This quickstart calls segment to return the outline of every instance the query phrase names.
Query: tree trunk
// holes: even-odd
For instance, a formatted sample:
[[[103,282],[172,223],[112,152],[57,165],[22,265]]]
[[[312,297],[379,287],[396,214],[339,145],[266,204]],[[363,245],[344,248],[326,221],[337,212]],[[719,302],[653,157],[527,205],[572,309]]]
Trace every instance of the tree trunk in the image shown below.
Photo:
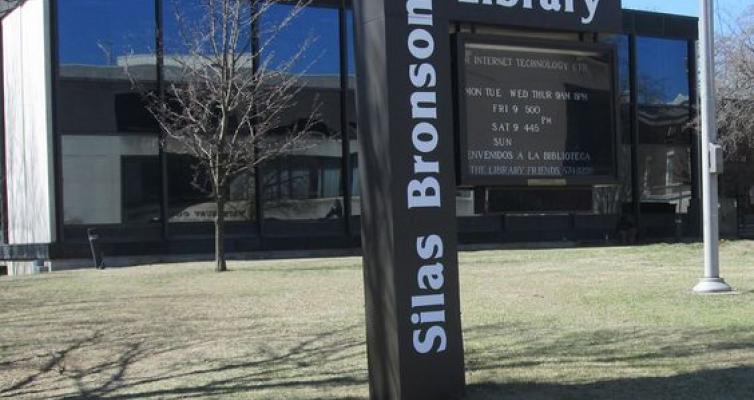
[[[218,190],[219,194],[216,195],[217,215],[215,221],[215,272],[223,272],[227,271],[227,267],[225,257],[224,239],[225,237],[225,220],[224,212],[225,204],[224,193],[222,190]]]

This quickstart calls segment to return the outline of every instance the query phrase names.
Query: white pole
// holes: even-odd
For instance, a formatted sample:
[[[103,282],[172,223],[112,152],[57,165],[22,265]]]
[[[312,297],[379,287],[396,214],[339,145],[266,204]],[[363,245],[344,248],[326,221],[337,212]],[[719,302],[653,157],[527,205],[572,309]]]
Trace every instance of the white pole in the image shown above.
[[[695,293],[713,293],[728,292],[733,289],[720,277],[719,268],[719,219],[718,176],[722,171],[722,153],[717,141],[718,137],[717,133],[714,70],[714,9],[713,0],[700,0],[700,18],[699,22],[701,62],[700,91],[702,140],[702,162],[704,255],[705,267],[704,276],[694,288]]]

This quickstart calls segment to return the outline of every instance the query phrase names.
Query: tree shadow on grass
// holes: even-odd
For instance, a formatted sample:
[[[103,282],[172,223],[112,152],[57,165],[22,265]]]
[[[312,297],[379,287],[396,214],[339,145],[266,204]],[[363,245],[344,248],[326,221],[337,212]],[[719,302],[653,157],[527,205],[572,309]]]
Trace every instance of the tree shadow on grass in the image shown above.
[[[491,325],[472,328],[465,332],[466,341],[475,343],[467,349],[466,358],[468,368],[473,371],[534,366],[544,364],[579,365],[614,364],[627,367],[639,367],[660,366],[664,364],[679,364],[678,360],[710,355],[724,361],[731,352],[745,352],[754,354],[754,332],[747,328],[709,329],[674,329],[670,328],[624,329],[600,329],[561,333],[518,327]],[[503,341],[497,340],[500,336],[508,339]]]
[[[360,369],[359,360],[364,357],[365,345],[363,340],[354,338],[353,331],[362,327],[355,325],[345,328],[322,332],[282,350],[274,347],[250,355],[234,357],[221,356],[208,360],[185,359],[183,363],[171,367],[167,373],[148,372],[132,373],[136,364],[153,362],[168,353],[189,351],[202,342],[192,341],[167,347],[144,340],[119,343],[107,342],[107,336],[99,333],[75,342],[61,351],[56,352],[33,373],[5,388],[0,387],[0,398],[20,398],[36,396],[48,398],[73,399],[135,399],[164,398],[178,399],[211,397],[219,398],[265,390],[283,393],[304,388],[307,392],[306,398],[315,399],[317,394],[353,386],[366,386],[366,365]],[[50,378],[64,382],[63,394],[55,396],[48,395]],[[117,350],[104,359],[100,356],[93,360],[88,356],[103,347]],[[349,367],[330,368],[344,360]],[[68,360],[70,354],[78,351],[76,361]],[[235,337],[227,340],[240,340],[236,345],[245,346],[245,341]],[[86,361],[86,366],[80,366],[82,356]]]
[[[547,332],[511,326],[489,325],[467,330],[467,339],[473,343],[466,356],[469,375],[483,374],[484,378],[468,387],[468,400],[490,400],[494,399],[519,400],[673,400],[677,399],[710,400],[754,400],[754,360],[754,333],[745,328],[713,329],[601,329],[567,333]],[[572,382],[580,381],[585,383],[559,383],[553,376],[569,376]],[[495,332],[507,335],[507,341],[498,341],[493,336]],[[509,379],[517,376],[533,376],[530,381]]]
[[[41,359],[36,371],[0,390],[0,397],[54,397],[47,392],[54,388],[58,399],[139,399],[220,398],[248,395],[263,398],[355,400],[354,393],[366,393],[367,378],[365,350],[361,323],[320,332],[296,340],[273,342],[263,347],[251,331],[233,334],[220,328],[204,331],[201,337],[162,342],[147,337],[118,339],[99,331],[71,343]],[[523,326],[495,324],[472,327],[465,331],[468,347],[466,362],[469,375],[483,374],[487,377],[468,387],[468,400],[508,399],[517,400],[601,400],[606,399],[627,400],[704,399],[726,400],[754,399],[754,366],[732,362],[730,357],[754,355],[754,333],[746,329],[706,330],[695,329],[591,330],[564,333]],[[208,338],[219,338],[240,347],[253,346],[253,351],[230,356],[220,353],[195,358],[194,351],[206,344]],[[555,370],[563,370],[562,376],[577,377],[581,383],[565,384],[548,377]],[[518,381],[508,378],[525,375],[538,368],[550,370],[539,373],[537,381]],[[705,367],[706,360],[716,368],[662,377],[675,371],[691,371]],[[28,362],[19,357],[7,365]],[[94,356],[103,349],[107,350],[107,356]],[[582,378],[597,370],[593,379]]]
[[[0,397],[6,397],[10,394],[16,396],[20,395],[17,391],[33,383],[44,374],[54,371],[61,373],[65,370],[65,361],[69,354],[98,341],[102,336],[102,332],[96,332],[90,336],[76,340],[60,351],[53,351],[49,353],[48,360],[38,367],[37,371],[15,382],[7,388],[0,388]],[[24,359],[14,360],[4,363],[2,366],[9,367],[16,363],[31,360],[28,357]]]
[[[516,383],[508,384],[482,383],[468,386],[466,400],[490,400],[495,399],[518,400],[667,400],[749,400],[754,398],[754,366],[714,370],[708,370],[668,377],[652,377],[617,379],[585,384],[570,385],[551,383]]]
[[[161,376],[130,381],[116,388],[118,392],[123,392],[125,388],[129,393],[109,393],[108,399],[182,398],[220,397],[271,389],[287,390],[299,388],[306,388],[322,390],[333,388],[363,385],[367,383],[365,370],[355,369],[337,372],[328,370],[327,364],[345,359],[361,357],[365,349],[365,341],[359,340],[341,339],[354,329],[360,328],[360,324],[346,328],[328,331],[301,342],[284,352],[275,354],[271,353],[260,359],[244,361],[230,360],[217,360],[211,363],[214,366],[187,370]],[[139,390],[140,386],[157,384],[176,379],[189,379],[205,382],[200,384],[153,390]],[[231,377],[216,378],[224,375],[230,375]],[[74,396],[69,399],[82,397]]]

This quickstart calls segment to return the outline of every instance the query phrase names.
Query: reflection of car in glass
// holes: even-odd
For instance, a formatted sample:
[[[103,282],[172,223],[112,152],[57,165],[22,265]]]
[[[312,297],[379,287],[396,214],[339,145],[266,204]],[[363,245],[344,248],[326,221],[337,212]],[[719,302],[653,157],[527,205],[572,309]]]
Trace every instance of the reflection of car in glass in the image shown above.
[[[187,207],[172,213],[170,218],[170,222],[178,223],[187,222],[205,222],[214,221],[217,216],[217,205],[213,202],[196,203],[187,206]],[[238,222],[253,220],[251,201],[232,201],[225,204],[225,220],[231,222]]]
[[[341,174],[342,146],[340,139],[340,132],[329,128],[325,123],[316,123],[313,131],[306,137],[300,149],[288,155],[271,161],[262,168],[262,177],[265,218],[283,220],[313,220],[343,217]]]
[[[262,176],[265,218],[283,220],[316,220],[342,217],[344,212],[341,195],[341,145],[338,132],[331,132],[324,123],[317,123],[314,130],[302,142],[301,149],[269,162],[262,167]],[[211,222],[216,218],[217,208],[211,196],[209,184],[196,176],[193,167],[195,161],[190,155],[170,153],[170,176],[183,178],[169,182],[171,199],[170,222]],[[256,213],[253,176],[249,174],[237,178],[232,182],[225,212],[227,221],[252,221]]]

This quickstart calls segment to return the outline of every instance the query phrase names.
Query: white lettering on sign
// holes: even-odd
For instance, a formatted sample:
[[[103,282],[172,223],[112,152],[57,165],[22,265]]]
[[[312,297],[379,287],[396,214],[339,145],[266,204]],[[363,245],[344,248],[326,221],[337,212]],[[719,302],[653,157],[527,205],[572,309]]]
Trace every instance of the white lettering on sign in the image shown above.
[[[437,234],[424,237],[418,237],[416,241],[416,248],[417,254],[426,264],[420,267],[417,274],[417,287],[423,291],[420,295],[413,296],[411,300],[412,308],[411,322],[416,328],[413,332],[413,345],[415,350],[423,355],[433,351],[438,353],[447,350],[447,335],[444,327],[445,321],[445,297],[442,291],[444,287],[444,267],[441,261],[444,253],[444,246],[441,238]]]
[[[406,5],[408,24],[412,27],[407,38],[408,49],[415,62],[408,66],[409,80],[415,89],[408,100],[411,112],[411,117],[415,122],[415,126],[411,134],[414,153],[420,153],[413,157],[413,179],[407,184],[407,201],[409,209],[420,208],[441,208],[441,189],[437,176],[440,172],[440,165],[433,155],[439,143],[439,137],[435,124],[438,117],[437,106],[437,94],[435,90],[437,79],[437,72],[431,60],[435,52],[435,40],[429,29],[433,27],[432,0],[407,0]]]
[[[569,14],[575,13],[574,1],[583,1],[588,11],[588,15],[582,16],[580,20],[583,25],[588,25],[593,22],[598,10],[600,0],[456,0],[461,3],[481,5],[500,6],[508,8],[519,7],[526,9],[533,9],[538,6],[542,10],[548,12],[557,12]]]
[[[435,39],[432,33],[433,23],[433,0],[406,0],[409,31],[407,38],[407,47],[411,57],[408,67],[408,77],[412,90],[406,101],[413,128],[406,133],[412,148],[412,175],[407,185],[407,209],[431,209],[442,210],[440,179],[441,166],[437,151],[442,138],[437,124],[438,114],[436,85],[438,80],[437,71],[433,63],[435,52]],[[419,262],[416,268],[416,284],[410,306],[411,337],[414,350],[420,354],[441,353],[447,351],[448,341],[446,330],[445,268],[443,263],[444,247],[442,238],[436,234],[416,237],[416,252]]]

